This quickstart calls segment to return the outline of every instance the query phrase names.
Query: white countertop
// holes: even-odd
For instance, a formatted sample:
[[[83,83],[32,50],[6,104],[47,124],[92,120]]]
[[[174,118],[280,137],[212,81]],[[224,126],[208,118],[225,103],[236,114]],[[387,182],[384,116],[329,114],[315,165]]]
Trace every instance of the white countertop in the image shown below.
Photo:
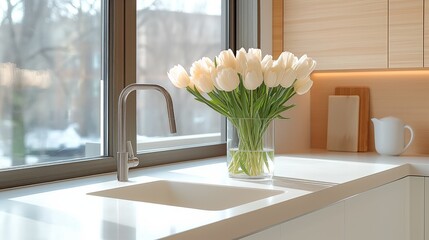
[[[315,151],[310,153],[276,156],[275,178],[272,182],[256,181],[252,182],[235,180],[227,177],[225,158],[221,157],[134,170],[130,171],[130,182],[124,183],[116,181],[116,173],[108,174],[4,191],[0,192],[0,239],[156,239],[160,238],[177,239],[229,239],[242,237],[327,206],[340,200],[410,175],[429,176],[429,157],[386,157],[371,153],[341,153],[321,151]],[[140,183],[153,181],[158,179],[270,189],[282,190],[284,193],[229,209],[217,211],[212,211],[178,207],[94,196],[86,194],[96,191]]]

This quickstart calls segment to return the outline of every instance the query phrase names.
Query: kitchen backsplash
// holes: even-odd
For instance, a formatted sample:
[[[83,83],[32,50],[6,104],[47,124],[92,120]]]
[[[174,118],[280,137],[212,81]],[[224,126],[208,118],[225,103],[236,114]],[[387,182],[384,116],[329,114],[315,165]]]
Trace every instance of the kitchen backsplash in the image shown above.
[[[311,90],[310,105],[310,144],[311,148],[322,148],[326,149],[328,108],[328,96],[334,94],[335,87],[344,86],[344,87],[357,86],[370,87],[370,118],[374,117],[379,118],[390,116],[394,116],[401,119],[407,124],[413,127],[415,136],[412,144],[403,155],[412,155],[429,154],[429,70],[419,70],[393,71],[389,71],[323,72],[319,72],[312,74],[314,84]],[[370,121],[369,128],[369,151],[375,151],[374,146],[374,136],[373,125]],[[406,138],[410,137],[406,134]]]

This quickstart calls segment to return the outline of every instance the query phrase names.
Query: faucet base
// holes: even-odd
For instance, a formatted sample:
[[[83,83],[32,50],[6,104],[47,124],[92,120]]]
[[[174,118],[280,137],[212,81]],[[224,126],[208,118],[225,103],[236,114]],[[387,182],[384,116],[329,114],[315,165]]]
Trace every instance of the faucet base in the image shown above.
[[[125,182],[129,181],[128,180],[128,171],[129,167],[128,162],[128,153],[126,152],[118,152],[117,155],[117,177],[118,181]]]

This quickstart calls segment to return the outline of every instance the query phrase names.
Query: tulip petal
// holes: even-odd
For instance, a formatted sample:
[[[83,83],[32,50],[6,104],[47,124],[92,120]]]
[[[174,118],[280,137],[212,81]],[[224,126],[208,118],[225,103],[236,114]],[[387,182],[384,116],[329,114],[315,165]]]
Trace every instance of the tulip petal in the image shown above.
[[[303,55],[293,67],[297,73],[297,78],[299,79],[303,79],[308,77],[315,68],[316,66],[316,62],[311,58],[307,57],[307,55]]]
[[[258,49],[250,48],[248,51],[248,58],[256,58],[257,60],[257,61],[261,62],[262,57],[262,53],[260,49]]]
[[[304,78],[306,79],[301,79],[296,81],[294,85],[294,88],[296,92],[298,95],[302,95],[308,92],[312,86],[313,85],[313,81],[309,78]]]
[[[265,55],[265,56],[261,62],[262,70],[264,72],[268,71],[273,65],[273,60],[271,55]]]
[[[168,77],[173,84],[175,86],[178,88],[184,88],[188,86],[190,82],[190,79],[185,69],[180,65],[177,65],[175,66],[169,70],[168,74],[167,72]]]
[[[292,53],[285,51],[286,52],[282,52],[277,60],[278,64],[283,68],[286,69],[292,67],[296,60],[295,56]]]
[[[297,77],[296,72],[291,68],[285,70],[281,80],[280,81],[280,85],[285,88],[287,88],[291,86],[293,84]]]
[[[246,54],[247,54],[243,47],[241,49],[237,51],[236,56],[237,66],[237,70],[241,75],[245,75],[245,74],[247,70],[247,59]]]
[[[259,87],[262,84],[263,80],[263,79],[259,77],[257,73],[254,71],[252,71],[247,73],[245,78],[243,82],[244,87],[249,90],[254,90]]]
[[[279,82],[277,80],[277,74],[273,71],[266,71],[264,74],[264,82],[267,87],[274,87],[278,86]]]
[[[240,80],[236,71],[230,68],[225,68],[227,69],[222,69],[219,73],[215,81],[221,90],[228,91],[226,92],[232,91],[238,87],[240,82]]]
[[[193,63],[191,67],[191,74],[190,81],[201,91],[206,93],[210,92],[214,90],[214,86],[211,69],[210,68],[207,63],[207,60],[203,58]]]
[[[229,50],[225,50],[221,51],[218,57],[218,64],[226,68],[230,68],[235,69],[237,68],[237,62],[235,57],[231,49],[227,49]]]
[[[193,78],[193,81],[195,85],[201,91],[205,93],[208,93],[214,90],[214,85],[210,77],[205,76],[201,76],[198,78]]]

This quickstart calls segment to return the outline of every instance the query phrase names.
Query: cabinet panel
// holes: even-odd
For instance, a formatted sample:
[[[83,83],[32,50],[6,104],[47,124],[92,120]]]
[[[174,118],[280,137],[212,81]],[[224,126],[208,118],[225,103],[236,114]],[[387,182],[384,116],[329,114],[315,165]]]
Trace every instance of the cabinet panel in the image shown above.
[[[282,239],[287,240],[312,240],[316,239],[321,240],[340,240],[344,239],[344,202],[340,202],[325,208],[309,214],[290,221],[282,225]]]
[[[258,240],[262,239],[267,240],[277,240],[281,239],[286,240],[312,240],[316,239],[321,240],[344,240],[344,202],[340,202],[322,209],[297,218],[276,226],[241,239],[242,240]]]
[[[423,221],[421,211],[424,207],[423,202],[423,178],[408,177],[355,196],[345,201],[345,240],[358,240],[362,239],[371,240],[385,239],[394,240],[423,240]]]
[[[275,226],[260,232],[254,234],[243,238],[240,239],[242,240],[262,240],[260,239],[267,240],[277,240],[282,239],[281,236],[281,225],[277,225]]]
[[[358,1],[350,0],[308,0],[304,1],[300,0],[284,0],[284,41],[283,50],[290,51],[297,55],[307,54],[318,61],[318,70],[333,69],[354,69],[387,68],[388,18],[388,1],[384,0],[362,0]]]
[[[425,218],[423,209],[425,209],[425,192],[424,185],[425,187],[424,177],[407,177],[409,180],[409,194],[405,195],[409,197],[407,200],[409,209],[409,215],[408,217],[409,221],[407,225],[408,229],[407,230],[409,234],[409,240],[424,240],[425,225],[424,227],[425,222]]]
[[[429,240],[429,232],[425,233],[425,229],[429,229],[429,207],[424,207],[429,205],[429,178],[419,177],[407,177],[354,196],[317,211],[308,214],[278,225],[266,230],[244,238],[244,240],[270,239],[297,240],[311,240],[315,239],[322,240],[378,240],[382,239],[397,240]]]
[[[423,67],[423,0],[389,0],[389,67],[392,68],[417,67]]]
[[[424,14],[424,65],[425,67],[429,67],[429,0],[425,0],[424,7],[425,5]]]
[[[425,240],[429,240],[429,177],[425,177],[425,182],[424,186],[425,190],[424,192],[425,196],[425,206],[424,211],[425,219],[424,223],[425,225],[424,230],[425,228]]]

